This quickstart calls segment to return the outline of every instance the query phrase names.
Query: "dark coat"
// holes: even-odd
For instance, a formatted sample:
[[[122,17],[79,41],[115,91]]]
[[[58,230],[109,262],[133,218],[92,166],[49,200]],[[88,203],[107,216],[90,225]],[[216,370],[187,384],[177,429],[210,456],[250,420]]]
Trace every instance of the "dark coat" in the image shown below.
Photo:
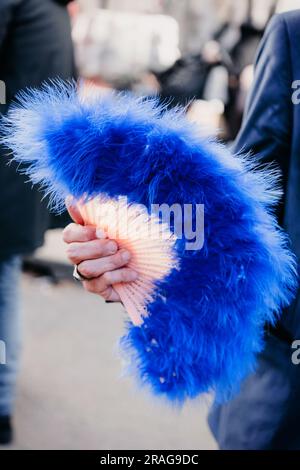
[[[6,105],[0,104],[0,112],[5,113],[10,103],[14,98],[17,92],[27,87],[38,87],[47,79],[57,77],[68,79],[74,76],[74,65],[69,16],[65,5],[69,2],[61,0],[1,0],[0,5],[0,79],[6,84]],[[24,184],[24,177],[16,172],[15,165],[7,166],[7,159],[6,152],[1,148],[0,155],[0,257],[5,257],[14,253],[27,253],[42,244],[44,232],[49,223],[49,215],[45,203],[41,203],[41,194],[29,184]]]
[[[259,48],[256,63],[254,84],[249,97],[244,121],[235,145],[235,150],[257,154],[262,162],[276,162],[280,167],[283,175],[284,197],[278,209],[279,220],[290,236],[293,250],[300,260],[300,105],[293,104],[292,95],[296,90],[292,87],[293,82],[300,79],[300,9],[274,17],[269,24]],[[300,339],[300,302],[298,293],[297,300],[291,308],[283,314],[278,326],[266,334],[266,348],[259,358],[257,371],[246,380],[239,395],[226,405],[214,407],[209,418],[211,428],[221,448],[226,449],[300,449],[300,365],[293,365],[291,358],[293,350],[290,345],[294,339]]]

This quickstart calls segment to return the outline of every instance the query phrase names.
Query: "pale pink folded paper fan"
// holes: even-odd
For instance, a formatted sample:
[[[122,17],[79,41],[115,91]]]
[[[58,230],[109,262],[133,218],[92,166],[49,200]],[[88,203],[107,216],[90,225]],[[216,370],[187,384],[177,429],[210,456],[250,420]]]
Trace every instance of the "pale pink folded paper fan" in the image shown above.
[[[155,213],[149,214],[146,208],[142,205],[129,203],[126,197],[110,198],[104,195],[100,195],[78,205],[81,214],[86,225],[92,225],[103,231],[108,238],[116,241],[120,249],[125,249],[130,252],[131,258],[127,266],[138,272],[138,280],[131,282],[112,285],[119,295],[128,314],[135,325],[140,325],[147,314],[146,304],[152,301],[156,282],[165,278],[177,265],[174,249],[176,237],[169,229],[168,225],[161,222]]]

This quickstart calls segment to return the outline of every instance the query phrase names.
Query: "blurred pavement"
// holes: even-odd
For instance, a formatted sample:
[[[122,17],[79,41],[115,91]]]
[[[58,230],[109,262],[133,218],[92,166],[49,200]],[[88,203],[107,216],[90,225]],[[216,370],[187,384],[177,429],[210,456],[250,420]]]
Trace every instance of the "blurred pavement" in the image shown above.
[[[15,419],[16,431],[15,449],[216,449],[206,423],[208,399],[202,399],[186,406],[181,410],[174,409],[140,389],[131,378],[122,377],[122,362],[118,353],[117,342],[122,333],[125,314],[119,305],[106,305],[101,298],[84,292],[80,285],[67,280],[53,286],[46,278],[35,278],[27,274],[23,276],[24,313],[24,347],[21,374],[19,380],[17,407]],[[63,252],[59,232],[52,232],[46,247],[38,256],[46,256],[50,252],[63,261]]]

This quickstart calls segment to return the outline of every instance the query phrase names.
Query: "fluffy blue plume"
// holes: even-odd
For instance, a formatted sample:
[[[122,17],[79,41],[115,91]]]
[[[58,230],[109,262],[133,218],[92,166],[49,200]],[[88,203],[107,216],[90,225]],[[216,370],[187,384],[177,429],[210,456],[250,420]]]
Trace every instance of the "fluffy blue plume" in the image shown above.
[[[291,301],[296,282],[295,263],[285,235],[278,227],[272,212],[279,195],[276,172],[256,170],[242,157],[234,156],[223,146],[202,137],[180,110],[166,111],[153,100],[137,99],[130,95],[110,95],[83,102],[78,97],[75,85],[56,83],[42,89],[29,91],[19,96],[19,103],[11,109],[3,125],[3,141],[34,183],[38,183],[50,197],[53,207],[58,210],[63,207],[65,197],[70,194],[78,198],[83,195],[92,196],[101,192],[113,196],[126,195],[131,201],[143,204],[149,208],[151,204],[205,204],[204,247],[200,250],[190,251],[185,249],[184,240],[178,240],[176,247],[180,265],[180,270],[174,270],[157,287],[158,295],[147,307],[150,314],[140,328],[128,322],[122,343],[141,382],[150,385],[153,391],[176,402],[195,397],[200,393],[214,391],[218,400],[227,398],[254,367],[256,355],[262,350],[265,323],[274,324],[283,307]]]

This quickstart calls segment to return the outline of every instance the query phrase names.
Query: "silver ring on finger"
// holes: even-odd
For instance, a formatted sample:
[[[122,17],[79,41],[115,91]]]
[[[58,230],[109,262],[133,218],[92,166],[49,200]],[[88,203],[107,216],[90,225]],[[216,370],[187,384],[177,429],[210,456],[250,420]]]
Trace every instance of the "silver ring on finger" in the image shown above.
[[[73,276],[73,277],[76,281],[81,282],[85,281],[90,280],[90,279],[84,276],[79,272],[78,265],[74,265]]]

